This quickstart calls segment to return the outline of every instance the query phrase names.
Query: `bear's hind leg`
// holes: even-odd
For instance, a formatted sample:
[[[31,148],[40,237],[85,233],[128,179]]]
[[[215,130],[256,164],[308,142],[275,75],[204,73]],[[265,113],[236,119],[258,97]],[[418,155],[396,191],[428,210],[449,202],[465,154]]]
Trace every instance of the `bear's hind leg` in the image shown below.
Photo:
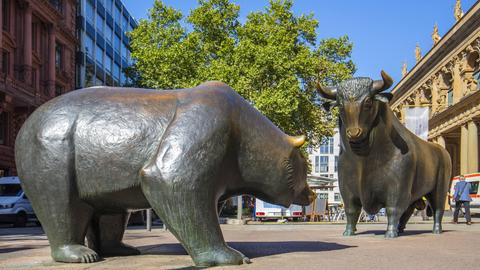
[[[104,214],[97,217],[92,224],[96,239],[91,242],[96,243],[95,247],[102,256],[122,256],[139,255],[141,251],[131,246],[123,243],[122,241],[124,233],[130,214],[128,212],[123,214]]]
[[[83,245],[88,224],[89,223],[93,212],[91,208],[81,201],[62,204],[60,203],[49,205],[48,211],[50,214],[45,215],[42,211],[38,211],[37,215],[48,238],[50,243],[52,258],[58,262],[81,263],[90,263],[99,261],[99,255],[93,250]]]

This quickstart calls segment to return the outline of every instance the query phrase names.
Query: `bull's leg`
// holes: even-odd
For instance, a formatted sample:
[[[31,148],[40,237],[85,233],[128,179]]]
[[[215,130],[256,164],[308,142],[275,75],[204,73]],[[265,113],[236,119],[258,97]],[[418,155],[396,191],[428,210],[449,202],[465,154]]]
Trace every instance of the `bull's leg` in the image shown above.
[[[433,230],[431,231],[435,234],[439,234],[442,233],[442,221],[443,217],[446,198],[447,191],[439,190],[438,189],[433,192],[429,194],[426,196],[428,200],[429,201],[433,211],[434,219]]]
[[[348,200],[344,200],[345,204],[345,212],[347,220],[347,223],[346,228],[343,234],[345,236],[351,236],[355,235],[356,229],[357,231],[356,227],[361,210],[362,207],[359,201],[359,200],[354,199],[350,199]]]
[[[387,219],[388,221],[387,230],[385,234],[385,238],[394,238],[398,237],[398,230],[400,222],[401,217],[402,217],[409,207],[409,205],[403,202],[409,202],[409,198],[398,198],[395,203],[387,205],[386,209]]]
[[[216,209],[217,202],[214,198],[213,194],[205,190],[199,191],[173,189],[166,185],[159,185],[160,183],[152,181],[147,181],[143,185],[146,197],[155,211],[165,223],[169,229],[176,237],[191,256],[195,265],[203,267],[221,265],[236,265],[249,262],[249,259],[239,252],[227,246],[224,240],[219,224]],[[211,187],[206,187],[206,189],[211,189]]]
[[[403,233],[407,223],[408,223],[408,221],[412,215],[415,209],[415,204],[411,204],[403,214],[400,219],[398,227],[398,233]]]
[[[126,225],[130,214],[128,212],[123,214],[102,214],[93,220],[91,231],[93,231],[93,235],[89,233],[87,237],[89,243],[96,243],[95,247],[101,255],[110,256],[123,256],[138,255],[140,254],[139,250],[129,245],[123,243],[122,241]],[[90,238],[95,237],[95,240]]]

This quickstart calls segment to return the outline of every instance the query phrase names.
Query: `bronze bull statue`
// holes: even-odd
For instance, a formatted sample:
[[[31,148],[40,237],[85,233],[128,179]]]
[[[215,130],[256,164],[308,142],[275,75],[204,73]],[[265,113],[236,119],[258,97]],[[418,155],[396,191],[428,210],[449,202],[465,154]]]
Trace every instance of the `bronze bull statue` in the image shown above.
[[[25,122],[16,139],[16,162],[22,185],[48,237],[53,259],[60,262],[96,262],[101,255],[139,255],[138,250],[121,242],[130,210],[152,207],[190,255],[197,266],[240,264],[250,261],[242,254],[226,245],[220,229],[217,213],[217,202],[235,195],[250,194],[266,201],[287,207],[292,203],[308,205],[315,196],[306,183],[307,164],[298,148],[305,142],[305,136],[293,137],[286,135],[226,84],[210,81],[192,89],[164,91],[141,89],[98,87],[74,91],[56,98],[39,107]],[[83,243],[86,236],[88,244]]]
[[[323,87],[317,83],[318,92],[326,99],[335,100],[334,105],[338,106],[340,115],[339,120],[339,125],[341,140],[341,149],[339,159],[339,188],[344,201],[347,223],[344,235],[349,236],[355,234],[356,226],[362,207],[369,214],[377,213],[381,208],[385,207],[388,220],[388,224],[385,238],[397,237],[399,232],[403,231],[416,206],[424,207],[422,196],[426,197],[432,208],[434,216],[433,233],[438,234],[442,232],[441,224],[444,211],[445,202],[451,175],[451,161],[448,152],[439,145],[422,140],[408,130],[394,115],[388,104],[392,97],[392,93],[381,93],[392,85],[393,81],[386,73],[381,71],[382,80],[374,81],[369,78],[354,78],[342,82],[336,87]]]

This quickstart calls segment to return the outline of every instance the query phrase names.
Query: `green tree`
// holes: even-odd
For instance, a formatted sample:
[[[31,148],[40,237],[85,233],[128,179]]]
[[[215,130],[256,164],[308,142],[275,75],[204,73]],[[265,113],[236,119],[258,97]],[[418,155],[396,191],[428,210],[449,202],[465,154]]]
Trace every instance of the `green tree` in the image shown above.
[[[352,45],[347,36],[317,41],[318,22],[311,15],[295,15],[292,10],[293,0],[271,0],[266,10],[250,13],[244,25],[239,22],[239,7],[228,0],[199,0],[199,6],[185,18],[180,12],[157,0],[149,13],[149,20],[141,20],[138,27],[130,33],[132,53],[142,86],[164,89],[193,87],[206,80],[219,80],[227,83],[288,134],[306,134],[310,142],[320,142],[323,136],[331,134],[335,121],[322,110],[319,96],[315,90],[315,82],[319,80],[324,83],[334,83],[350,77],[355,72],[355,66],[351,60]]]

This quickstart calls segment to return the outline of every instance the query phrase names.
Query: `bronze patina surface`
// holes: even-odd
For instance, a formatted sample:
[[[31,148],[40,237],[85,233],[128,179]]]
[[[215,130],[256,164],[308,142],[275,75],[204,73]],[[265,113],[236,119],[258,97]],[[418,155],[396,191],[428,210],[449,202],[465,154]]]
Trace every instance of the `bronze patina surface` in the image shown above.
[[[395,117],[388,104],[393,94],[387,93],[381,93],[392,85],[393,81],[386,73],[382,71],[383,80],[375,81],[369,78],[355,78],[342,82],[336,87],[316,86],[322,96],[335,101],[340,113],[339,122],[341,141],[341,149],[339,159],[339,186],[344,203],[347,220],[347,224],[344,236],[353,235],[356,230],[356,225],[362,206],[367,213],[374,214],[385,206],[388,220],[388,225],[385,238],[398,237],[398,232],[403,232],[404,228],[415,208],[426,207],[421,197],[426,196],[431,206],[434,216],[433,233],[442,233],[441,225],[446,197],[451,175],[451,161],[448,152],[439,145],[422,140],[412,133]]]
[[[198,266],[241,264],[249,261],[244,255],[226,245],[219,226],[216,208],[218,201],[238,194],[250,194],[272,203],[288,206],[292,203],[308,205],[313,195],[306,182],[307,165],[298,148],[304,143],[305,138],[287,136],[227,85],[217,82],[209,82],[192,89],[163,91],[139,89],[97,87],[75,91],[56,98],[38,108],[26,121],[19,133],[16,142],[16,162],[23,187],[49,239],[53,260],[63,262],[97,262],[100,255],[131,255],[140,253],[134,248],[121,242],[130,210],[152,207],[184,247]],[[83,243],[86,236],[88,244]]]

